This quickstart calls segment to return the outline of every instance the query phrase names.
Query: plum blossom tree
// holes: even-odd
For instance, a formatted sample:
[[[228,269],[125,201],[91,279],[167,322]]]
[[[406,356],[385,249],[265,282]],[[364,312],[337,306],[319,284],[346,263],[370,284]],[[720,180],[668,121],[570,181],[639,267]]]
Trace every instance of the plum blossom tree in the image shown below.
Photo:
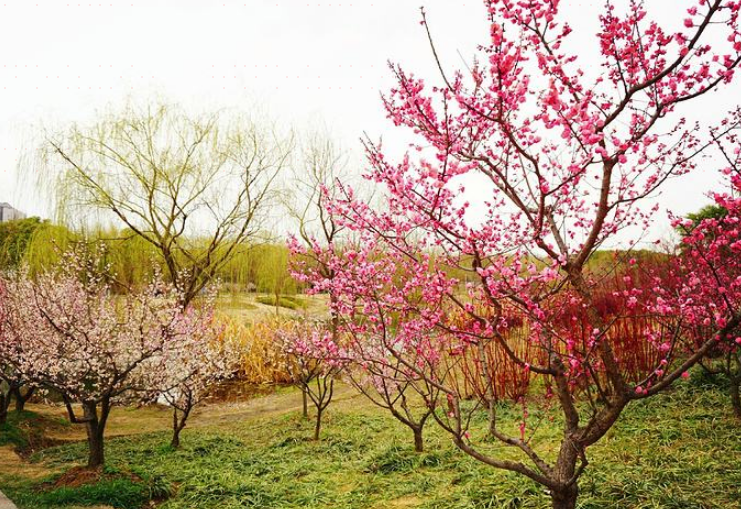
[[[420,452],[424,450],[423,429],[431,414],[430,408],[415,408],[411,394],[414,390],[409,380],[414,375],[393,355],[389,355],[387,349],[405,343],[400,337],[394,337],[392,329],[383,326],[383,321],[374,316],[368,321],[357,323],[341,313],[341,281],[334,278],[350,267],[358,253],[351,242],[338,243],[329,238],[322,242],[305,235],[303,244],[294,238],[289,241],[289,246],[294,256],[293,274],[296,279],[310,284],[307,293],[315,295],[325,293],[329,295],[330,320],[329,328],[334,344],[341,340],[343,348],[336,350],[336,359],[344,363],[348,381],[374,404],[389,411],[393,417],[412,430],[414,437],[415,451]],[[325,200],[331,200],[330,188],[325,187],[323,192]],[[332,211],[325,211],[325,217],[332,218]],[[339,228],[332,219],[333,228]],[[377,309],[382,314],[384,309]]]
[[[0,357],[0,424],[5,424],[7,420],[8,408],[12,397],[10,380],[14,380],[15,378],[13,369],[4,356]],[[0,280],[0,343],[6,343],[6,339],[7,329],[4,318],[7,312],[4,301],[6,298],[6,291]]]
[[[172,448],[180,448],[180,434],[185,427],[188,419],[194,409],[198,405],[208,396],[209,390],[213,385],[232,376],[238,369],[239,359],[235,345],[229,338],[224,337],[224,328],[217,324],[213,313],[215,300],[211,299],[199,305],[199,314],[200,326],[181,342],[171,342],[164,346],[161,353],[151,361],[151,366],[147,368],[152,378],[149,384],[153,400],[164,401],[173,409],[173,432],[171,443]],[[193,309],[188,309],[185,313],[194,313]]]
[[[7,291],[5,300],[4,339],[0,345],[0,355],[27,380],[58,392],[63,399],[70,421],[86,425],[89,451],[88,466],[94,468],[104,464],[104,432],[111,409],[114,405],[138,398],[149,389],[148,364],[165,350],[190,338],[203,336],[202,328],[208,324],[198,311],[183,312],[181,294],[171,285],[156,279],[143,288],[123,295],[114,295],[106,277],[99,272],[100,262],[74,253],[65,253],[59,267],[32,278],[25,272],[19,272],[4,282]],[[74,404],[82,406],[82,416],[77,413]]]
[[[710,356],[702,361],[703,368],[712,373],[724,373],[730,382],[729,393],[734,415],[741,420],[741,326],[732,319],[741,313],[741,266],[739,262],[741,248],[741,145],[735,136],[731,139],[736,148],[720,145],[725,161],[729,164],[723,171],[729,178],[729,192],[713,194],[714,203],[696,215],[692,215],[685,219],[675,218],[674,225],[683,235],[679,258],[680,266],[677,270],[685,283],[680,294],[667,296],[667,300],[685,317],[688,341],[691,346],[699,345],[714,337],[716,343]],[[741,112],[736,111],[736,119],[741,118]]]
[[[335,189],[332,183],[338,179],[346,180],[351,177],[347,163],[347,154],[324,133],[314,132],[305,138],[300,145],[300,158],[294,166],[291,181],[291,190],[288,194],[285,206],[289,216],[296,224],[298,235],[290,237],[289,248],[292,256],[290,266],[291,274],[299,280],[307,283],[308,279],[302,276],[304,269],[310,268],[320,274],[322,278],[333,278],[333,270],[322,255],[325,248],[338,249],[342,240],[343,230],[326,206],[326,202],[334,198]],[[330,292],[328,296],[330,303],[330,325],[332,330],[336,332],[339,318],[334,311],[335,296]],[[308,418],[308,394],[303,392],[303,416]]]
[[[5,423],[7,419],[8,409],[13,399],[15,399],[15,408],[17,412],[23,412],[25,404],[33,395],[36,388],[28,382],[8,360],[6,356],[0,356],[0,424]],[[7,309],[4,302],[7,297],[7,292],[1,279],[0,282],[0,343],[6,342],[9,332],[5,320],[7,313]]]
[[[701,344],[714,335],[717,343],[708,357],[701,362],[704,369],[713,374],[724,373],[729,380],[729,393],[734,415],[741,420],[741,326],[725,328],[729,316],[735,316],[741,313],[741,269],[737,261],[741,247],[741,237],[738,232],[741,219],[741,200],[725,195],[715,195],[716,203],[727,210],[723,217],[702,219],[683,240],[682,267],[687,283],[682,294],[674,301],[678,312],[682,312],[686,322],[689,347]],[[709,285],[707,281],[713,281],[715,285]],[[724,334],[719,334],[718,330],[724,330]],[[691,289],[697,293],[690,294]]]
[[[317,287],[328,286],[338,297],[333,309],[349,323],[389,328],[405,343],[385,348],[413,374],[409,379],[433,408],[436,421],[449,432],[458,448],[490,466],[519,473],[546,487],[555,509],[571,509],[577,505],[579,479],[588,464],[587,450],[607,433],[630,402],[658,394],[682,376],[715,345],[708,339],[686,356],[677,355],[681,318],[658,286],[621,288],[626,305],[618,309],[601,306],[604,280],[615,266],[599,272],[588,264],[599,248],[630,227],[646,231],[657,208],[642,206],[667,180],[695,169],[698,158],[731,133],[732,120],[707,135],[695,122],[680,115],[678,107],[730,83],[741,59],[740,2],[725,0],[683,1],[686,13],[683,25],[676,28],[651,19],[644,2],[628,1],[623,9],[608,1],[596,35],[601,65],[585,68],[574,51],[572,32],[556,0],[485,0],[491,36],[468,72],[447,73],[434,45],[424,11],[422,19],[443,79],[433,87],[396,65],[391,67],[398,85],[383,99],[387,114],[396,125],[410,128],[419,140],[398,165],[389,161],[379,144],[365,142],[371,167],[367,177],[385,189],[384,208],[370,207],[343,185],[343,197],[329,203],[329,212],[358,237],[359,252],[328,255],[337,272],[331,280],[313,275]],[[448,361],[450,352],[497,344],[511,360],[532,376],[546,379],[554,394],[547,402],[560,410],[563,432],[558,452],[539,450],[525,416],[518,432],[509,430],[498,422],[493,398],[484,398],[489,417],[486,435],[520,453],[521,460],[503,458],[469,429],[472,408],[463,401]],[[644,378],[626,377],[625,362],[613,346],[621,340],[620,323],[639,313],[650,313],[638,338],[655,354]],[[737,312],[723,309],[724,319],[712,322],[715,334],[725,337],[741,320]],[[528,359],[520,355],[523,340],[535,351]],[[468,274],[466,285],[455,274]],[[465,190],[474,181],[477,193]],[[495,374],[482,372],[484,382]]]
[[[277,337],[281,343],[286,362],[286,369],[293,381],[311,401],[316,410],[316,417],[313,438],[316,442],[320,437],[323,414],[331,402],[334,395],[334,383],[345,363],[344,356],[334,339],[335,335],[330,328],[321,322],[312,322],[308,320],[297,320],[276,331]]]
[[[412,431],[413,435],[415,452],[424,452],[424,428],[433,412],[429,406],[418,400],[411,380],[415,380],[415,375],[395,356],[388,353],[385,345],[402,342],[400,338],[388,339],[370,334],[359,335],[356,327],[352,339],[346,349],[348,363],[345,372],[350,383],[374,404],[389,411],[391,415]]]
[[[0,362],[0,424],[6,421],[9,407],[13,400],[15,400],[15,412],[23,412],[28,401],[36,393],[36,387],[31,384],[8,362]],[[0,338],[2,338],[2,332],[0,329]]]

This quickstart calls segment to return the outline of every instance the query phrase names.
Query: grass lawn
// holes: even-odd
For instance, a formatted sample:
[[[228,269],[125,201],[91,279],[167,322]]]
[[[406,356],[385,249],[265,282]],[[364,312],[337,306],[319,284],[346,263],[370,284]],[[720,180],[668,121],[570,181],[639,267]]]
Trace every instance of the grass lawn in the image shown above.
[[[344,398],[328,415],[321,443],[308,441],[313,423],[305,421],[293,407],[283,412],[257,414],[240,420],[225,419],[208,427],[208,411],[202,413],[196,426],[184,432],[182,450],[169,449],[167,431],[159,431],[112,438],[107,442],[108,466],[102,482],[75,488],[50,489],[46,484],[64,470],[85,461],[85,444],[75,443],[43,449],[30,457],[32,464],[19,468],[5,467],[0,457],[0,488],[23,509],[36,509],[103,504],[119,508],[147,507],[151,498],[165,499],[156,505],[162,509],[301,508],[540,508],[549,506],[549,499],[537,485],[517,475],[501,472],[474,461],[455,449],[448,438],[431,423],[426,430],[427,453],[414,454],[408,429],[358,397]],[[701,387],[695,379],[662,396],[633,404],[603,441],[589,450],[590,464],[581,482],[581,508],[741,508],[741,436],[738,423],[732,419],[725,394],[715,387]],[[544,449],[558,434],[557,424],[543,420],[540,448]],[[514,423],[521,413],[518,408],[503,409],[503,415]],[[284,393],[280,397],[298,399],[295,393]],[[56,474],[38,475],[40,467]]]

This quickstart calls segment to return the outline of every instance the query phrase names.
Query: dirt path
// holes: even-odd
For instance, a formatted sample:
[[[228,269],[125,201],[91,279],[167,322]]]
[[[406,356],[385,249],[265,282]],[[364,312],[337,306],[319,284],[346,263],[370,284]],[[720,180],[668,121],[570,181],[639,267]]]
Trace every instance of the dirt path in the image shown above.
[[[236,423],[293,412],[300,412],[302,404],[300,393],[296,390],[282,390],[276,393],[254,397],[245,401],[211,404],[198,407],[188,422],[188,428],[198,428]],[[141,408],[113,408],[106,429],[106,437],[112,437],[140,434],[171,429],[171,412],[168,407],[150,406]],[[357,392],[349,386],[341,384],[336,388],[332,406],[336,408],[341,407],[355,407],[365,403]],[[60,441],[76,441],[85,439],[85,427],[77,425],[56,426],[48,432],[49,438]],[[28,410],[66,421],[66,412],[63,407],[42,405],[28,405]]]

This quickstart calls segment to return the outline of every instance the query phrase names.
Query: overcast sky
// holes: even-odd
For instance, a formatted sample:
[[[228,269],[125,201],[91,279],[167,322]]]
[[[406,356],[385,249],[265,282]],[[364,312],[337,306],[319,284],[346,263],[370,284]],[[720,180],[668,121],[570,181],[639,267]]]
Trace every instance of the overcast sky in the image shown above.
[[[93,118],[96,110],[122,103],[128,96],[140,101],[157,96],[201,110],[225,106],[248,110],[257,106],[282,123],[299,127],[322,121],[346,147],[358,151],[358,139],[364,131],[374,138],[383,136],[386,144],[400,144],[401,133],[386,120],[378,95],[392,84],[386,62],[390,59],[422,75],[435,77],[428,43],[419,21],[419,5],[424,4],[444,61],[450,69],[471,61],[477,43],[486,42],[488,31],[482,2],[447,0],[370,0],[337,2],[289,0],[110,0],[101,3],[58,0],[0,0],[0,201],[7,201],[30,214],[50,214],[42,200],[16,183],[16,171],[30,171],[17,163],[42,125],[53,129],[68,122]],[[707,202],[703,194],[717,182],[715,175],[707,172],[671,185],[661,198],[663,204],[683,214]],[[585,63],[597,48],[587,35],[595,25],[603,2],[565,2],[576,31],[584,34],[583,44]],[[664,17],[681,19],[686,0],[648,0],[649,8],[658,7]],[[718,117],[726,106],[716,95],[689,116]],[[739,95],[739,86],[725,93]],[[666,229],[666,224],[660,224],[656,234]]]

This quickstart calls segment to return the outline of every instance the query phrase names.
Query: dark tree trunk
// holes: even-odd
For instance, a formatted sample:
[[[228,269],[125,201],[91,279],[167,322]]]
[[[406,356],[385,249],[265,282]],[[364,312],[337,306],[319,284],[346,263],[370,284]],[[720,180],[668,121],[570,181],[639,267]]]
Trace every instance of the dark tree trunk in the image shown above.
[[[0,391],[0,425],[7,423],[8,408],[10,401],[10,395]]]
[[[178,449],[180,446],[180,432],[183,429],[177,426],[173,429],[173,435],[171,440],[171,444],[170,444],[173,449]]]
[[[194,405],[189,402],[188,404],[182,411],[177,408],[173,408],[173,435],[170,446],[174,449],[178,449],[180,446],[180,433],[186,426],[188,417]]]
[[[16,412],[23,412],[25,408],[25,404],[29,401],[35,392],[35,388],[29,388],[24,395],[21,389],[22,387],[17,386],[12,389],[13,395],[15,399],[15,408]]]
[[[576,472],[576,465],[579,458],[578,450],[582,448],[567,431],[561,444],[555,467],[555,478],[561,488],[551,490],[552,505],[553,509],[575,509],[578,497],[578,485],[574,478],[579,475]]]
[[[182,407],[177,407],[173,402],[173,436],[171,442],[171,447],[177,450],[180,446],[180,433],[185,427],[190,414],[197,403],[197,399],[191,389],[187,387],[180,388],[185,396],[185,399]]]
[[[415,452],[419,453],[424,452],[423,428],[423,426],[421,426],[417,428],[413,428],[414,438]]]
[[[303,414],[302,414],[305,419],[308,419],[309,415],[308,414],[308,397],[307,392],[305,388],[302,388],[302,403],[303,405],[302,410]]]
[[[575,509],[578,496],[578,488],[575,482],[574,484],[569,487],[551,494],[552,502],[552,509]]]
[[[170,444],[173,449],[178,449],[180,446],[180,433],[184,426],[184,424],[181,426],[180,420],[178,418],[178,409],[174,407],[173,412],[173,435],[171,440],[171,444]]]
[[[21,395],[19,390],[15,395],[15,411],[19,413],[23,412],[25,409],[25,403],[28,401]]]
[[[99,421],[96,403],[83,403],[84,416],[87,432],[87,436],[89,449],[88,464],[88,468],[95,468],[103,466],[105,461],[104,450],[104,442],[103,438],[105,419],[101,418]]]
[[[321,423],[322,413],[323,411],[320,409],[318,409],[316,418],[314,434],[313,439],[314,441],[318,441],[320,438]]]

